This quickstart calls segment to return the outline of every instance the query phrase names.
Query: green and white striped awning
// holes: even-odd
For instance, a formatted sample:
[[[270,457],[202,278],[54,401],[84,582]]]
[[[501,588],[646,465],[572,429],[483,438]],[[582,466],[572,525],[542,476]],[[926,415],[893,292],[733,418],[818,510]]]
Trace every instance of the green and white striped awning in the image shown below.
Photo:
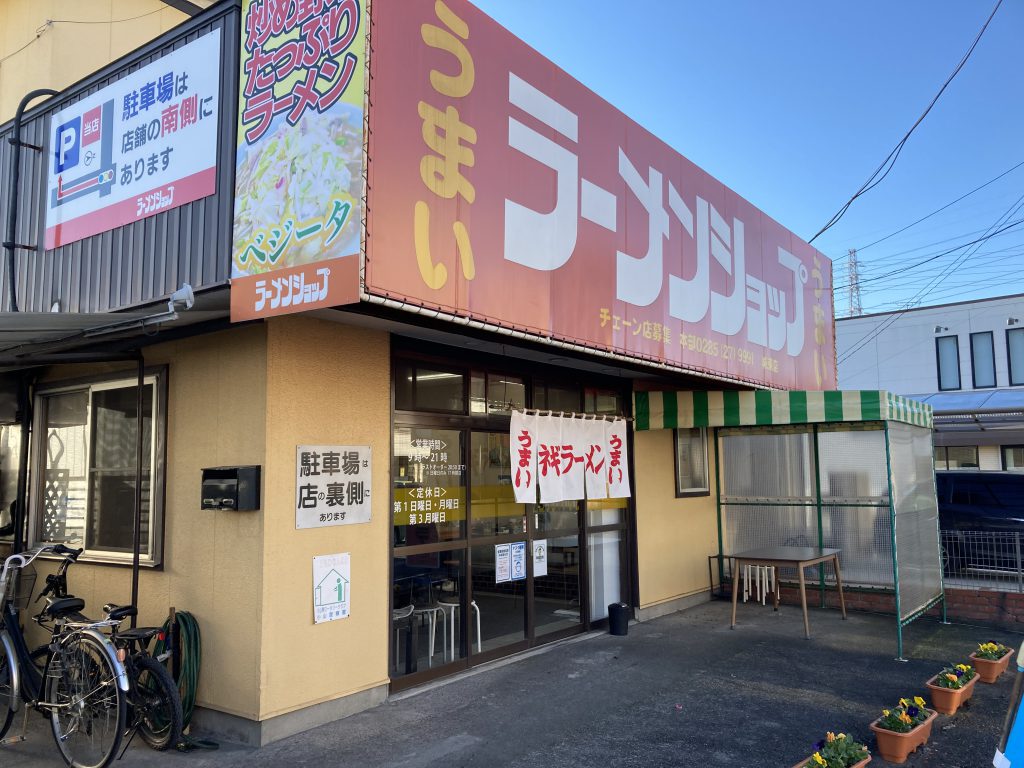
[[[885,391],[712,391],[634,392],[635,429],[640,430],[673,428],[772,425],[832,422],[897,421],[931,429],[933,425],[932,407]]]

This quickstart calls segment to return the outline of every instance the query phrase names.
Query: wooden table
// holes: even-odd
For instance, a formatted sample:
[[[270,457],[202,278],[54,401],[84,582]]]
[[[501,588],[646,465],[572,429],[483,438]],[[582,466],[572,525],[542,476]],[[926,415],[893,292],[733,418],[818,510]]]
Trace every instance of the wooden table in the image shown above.
[[[732,607],[731,628],[735,629],[739,581],[744,566],[748,565],[796,568],[798,572],[801,600],[806,637],[810,638],[804,570],[807,567],[830,561],[834,567],[843,620],[847,618],[838,556],[841,550],[816,547],[775,546],[755,549],[728,555],[733,561],[732,580]],[[774,609],[778,610],[779,598],[779,581],[776,573],[773,601]]]

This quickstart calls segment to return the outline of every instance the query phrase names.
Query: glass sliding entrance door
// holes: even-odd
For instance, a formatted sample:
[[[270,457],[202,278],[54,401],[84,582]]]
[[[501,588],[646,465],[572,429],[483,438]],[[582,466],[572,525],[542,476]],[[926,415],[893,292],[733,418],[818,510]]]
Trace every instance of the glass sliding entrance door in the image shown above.
[[[527,573],[524,562],[520,568],[513,569],[512,555],[526,549],[525,505],[516,503],[511,482],[508,432],[472,432],[470,439],[470,481],[471,597],[480,618],[480,642],[471,649],[486,654],[500,649],[507,652],[524,643],[528,637],[527,622]]]
[[[580,590],[581,559],[579,522],[581,505],[576,501],[562,501],[554,503],[531,505],[532,512],[531,549],[533,553],[533,625],[535,637],[578,628],[582,621],[582,608]]]

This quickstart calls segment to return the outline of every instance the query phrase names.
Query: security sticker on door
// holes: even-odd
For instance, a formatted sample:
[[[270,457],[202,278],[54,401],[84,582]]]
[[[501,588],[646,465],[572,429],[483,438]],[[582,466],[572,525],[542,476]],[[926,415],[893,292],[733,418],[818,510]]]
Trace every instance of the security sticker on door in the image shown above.
[[[349,446],[299,445],[296,454],[296,529],[370,522],[371,517],[371,446]]]

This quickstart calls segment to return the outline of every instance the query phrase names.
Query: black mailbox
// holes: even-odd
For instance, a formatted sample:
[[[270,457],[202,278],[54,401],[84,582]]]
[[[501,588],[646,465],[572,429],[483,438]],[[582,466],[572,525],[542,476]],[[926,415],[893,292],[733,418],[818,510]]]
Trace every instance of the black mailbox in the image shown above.
[[[201,505],[202,509],[239,511],[259,510],[260,506],[260,465],[253,466],[221,467],[206,468],[202,469],[202,488]]]

